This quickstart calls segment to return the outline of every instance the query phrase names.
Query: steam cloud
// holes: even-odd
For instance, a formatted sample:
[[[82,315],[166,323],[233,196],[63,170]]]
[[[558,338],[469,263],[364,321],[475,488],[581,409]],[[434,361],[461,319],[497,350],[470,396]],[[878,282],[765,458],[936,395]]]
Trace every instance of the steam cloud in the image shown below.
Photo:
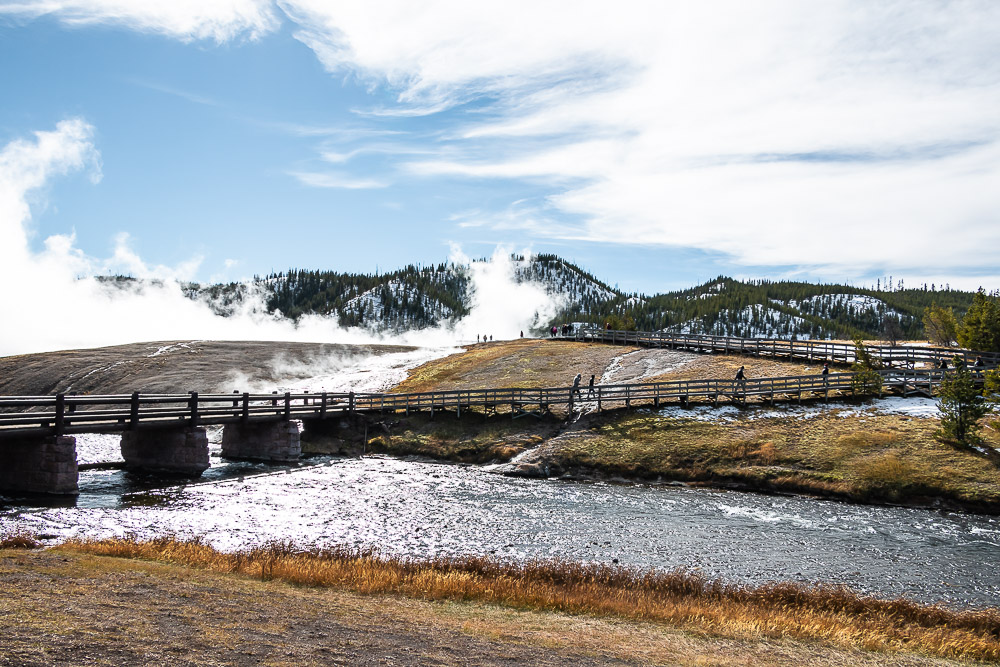
[[[538,285],[516,283],[508,248],[498,248],[490,261],[471,264],[473,295],[472,312],[453,327],[445,326],[380,338],[363,329],[340,327],[334,318],[307,315],[296,323],[266,313],[261,297],[248,299],[237,313],[227,318],[216,315],[206,303],[191,300],[183,295],[177,278],[193,268],[149,267],[129,249],[127,234],[119,235],[114,255],[106,261],[88,256],[75,246],[75,234],[57,234],[44,239],[41,251],[31,249],[31,203],[53,177],[87,169],[94,184],[101,180],[100,156],[92,141],[94,128],[78,118],[60,122],[53,131],[35,132],[33,140],[15,140],[0,150],[0,278],[3,282],[0,303],[5,320],[0,331],[0,356],[158,340],[255,340],[352,343],[392,343],[441,348],[475,340],[477,334],[499,339],[516,337],[538,320],[554,316],[560,302]],[[110,289],[91,276],[123,270],[141,277],[159,279],[130,289]],[[452,260],[463,264],[469,260],[455,247]]]

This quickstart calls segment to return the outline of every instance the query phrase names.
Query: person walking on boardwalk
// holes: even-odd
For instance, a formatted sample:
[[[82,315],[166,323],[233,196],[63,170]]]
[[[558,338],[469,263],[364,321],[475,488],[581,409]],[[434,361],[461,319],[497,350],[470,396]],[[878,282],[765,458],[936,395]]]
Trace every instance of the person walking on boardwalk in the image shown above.
[[[745,392],[746,381],[745,380],[745,371],[744,366],[741,365],[737,371],[735,377],[735,384],[741,392]]]
[[[577,398],[577,399],[581,398],[580,385],[582,375],[578,373],[575,378],[572,387],[571,394]]]
[[[829,363],[825,361],[821,373],[823,377],[824,386],[828,385],[829,367]]]
[[[588,398],[590,398],[594,395],[595,376],[596,375],[592,374],[589,381],[588,388]]]

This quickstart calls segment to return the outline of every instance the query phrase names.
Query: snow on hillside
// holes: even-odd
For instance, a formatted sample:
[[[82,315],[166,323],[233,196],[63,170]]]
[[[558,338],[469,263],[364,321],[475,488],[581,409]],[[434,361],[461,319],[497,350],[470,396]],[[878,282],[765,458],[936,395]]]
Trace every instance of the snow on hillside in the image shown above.
[[[789,306],[800,310],[805,313],[811,313],[818,314],[827,313],[839,308],[850,312],[859,313],[866,311],[872,311],[877,313],[896,312],[883,301],[871,296],[859,294],[826,294],[810,297],[799,302],[792,300],[788,302]]]
[[[449,320],[455,314],[452,309],[420,292],[416,287],[395,280],[371,289],[347,301],[342,309],[345,314],[360,315],[370,328],[384,328],[406,326],[411,318],[407,317],[407,312],[396,307],[399,303],[411,308],[416,307],[428,315],[435,321]]]
[[[678,333],[729,336],[748,338],[793,338],[804,340],[812,338],[812,325],[804,319],[758,304],[752,304],[735,313],[723,309],[708,323],[705,318],[690,320],[676,327],[671,327],[666,330]]]
[[[534,257],[518,263],[515,268],[515,279],[519,282],[528,282],[540,285],[550,294],[563,296],[570,303],[595,303],[615,299],[618,294],[602,285],[597,281],[572,269],[561,262],[543,262]]]

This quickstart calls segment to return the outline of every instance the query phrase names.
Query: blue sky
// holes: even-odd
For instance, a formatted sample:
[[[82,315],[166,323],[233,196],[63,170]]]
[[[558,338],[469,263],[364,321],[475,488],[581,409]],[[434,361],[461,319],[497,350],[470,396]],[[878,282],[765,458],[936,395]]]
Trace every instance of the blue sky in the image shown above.
[[[718,275],[872,283],[881,276],[966,287],[1000,288],[1000,5],[993,2],[845,2],[575,3],[573,13],[561,2],[407,3],[238,0],[172,3],[58,0],[12,4],[0,0],[0,148],[8,205],[0,210],[5,244],[28,234],[21,258],[40,264],[43,253],[64,252],[79,272],[113,271],[201,280],[233,280],[293,267],[365,272],[446,260],[457,245],[468,257],[490,255],[496,247],[558,253],[624,290],[652,293],[697,284]],[[43,135],[62,151],[42,158]],[[44,172],[32,181],[33,159]]]

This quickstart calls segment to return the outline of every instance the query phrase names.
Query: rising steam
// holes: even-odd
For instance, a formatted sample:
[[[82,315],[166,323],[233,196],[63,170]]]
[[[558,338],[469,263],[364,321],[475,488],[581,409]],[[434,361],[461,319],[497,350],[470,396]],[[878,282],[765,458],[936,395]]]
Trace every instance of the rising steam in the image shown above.
[[[16,140],[0,150],[0,275],[5,289],[0,290],[0,305],[5,316],[0,335],[0,356],[157,340],[259,340],[348,343],[395,343],[423,347],[448,348],[475,340],[477,335],[509,339],[556,314],[560,302],[538,285],[516,282],[509,249],[499,247],[489,262],[469,262],[459,248],[453,248],[451,261],[470,265],[472,293],[471,313],[454,325],[382,336],[360,329],[339,327],[336,318],[314,315],[302,317],[297,323],[267,313],[260,294],[251,294],[231,317],[217,316],[206,303],[192,300],[183,295],[178,279],[196,268],[196,262],[178,269],[148,266],[128,247],[128,236],[120,234],[113,257],[103,260],[87,256],[75,246],[74,233],[47,237],[40,252],[31,249],[31,203],[54,176],[86,169],[95,183],[101,179],[100,157],[92,142],[93,127],[79,119],[60,122],[54,131],[36,132],[33,140]],[[123,289],[109,287],[91,276],[122,270],[150,279]]]

